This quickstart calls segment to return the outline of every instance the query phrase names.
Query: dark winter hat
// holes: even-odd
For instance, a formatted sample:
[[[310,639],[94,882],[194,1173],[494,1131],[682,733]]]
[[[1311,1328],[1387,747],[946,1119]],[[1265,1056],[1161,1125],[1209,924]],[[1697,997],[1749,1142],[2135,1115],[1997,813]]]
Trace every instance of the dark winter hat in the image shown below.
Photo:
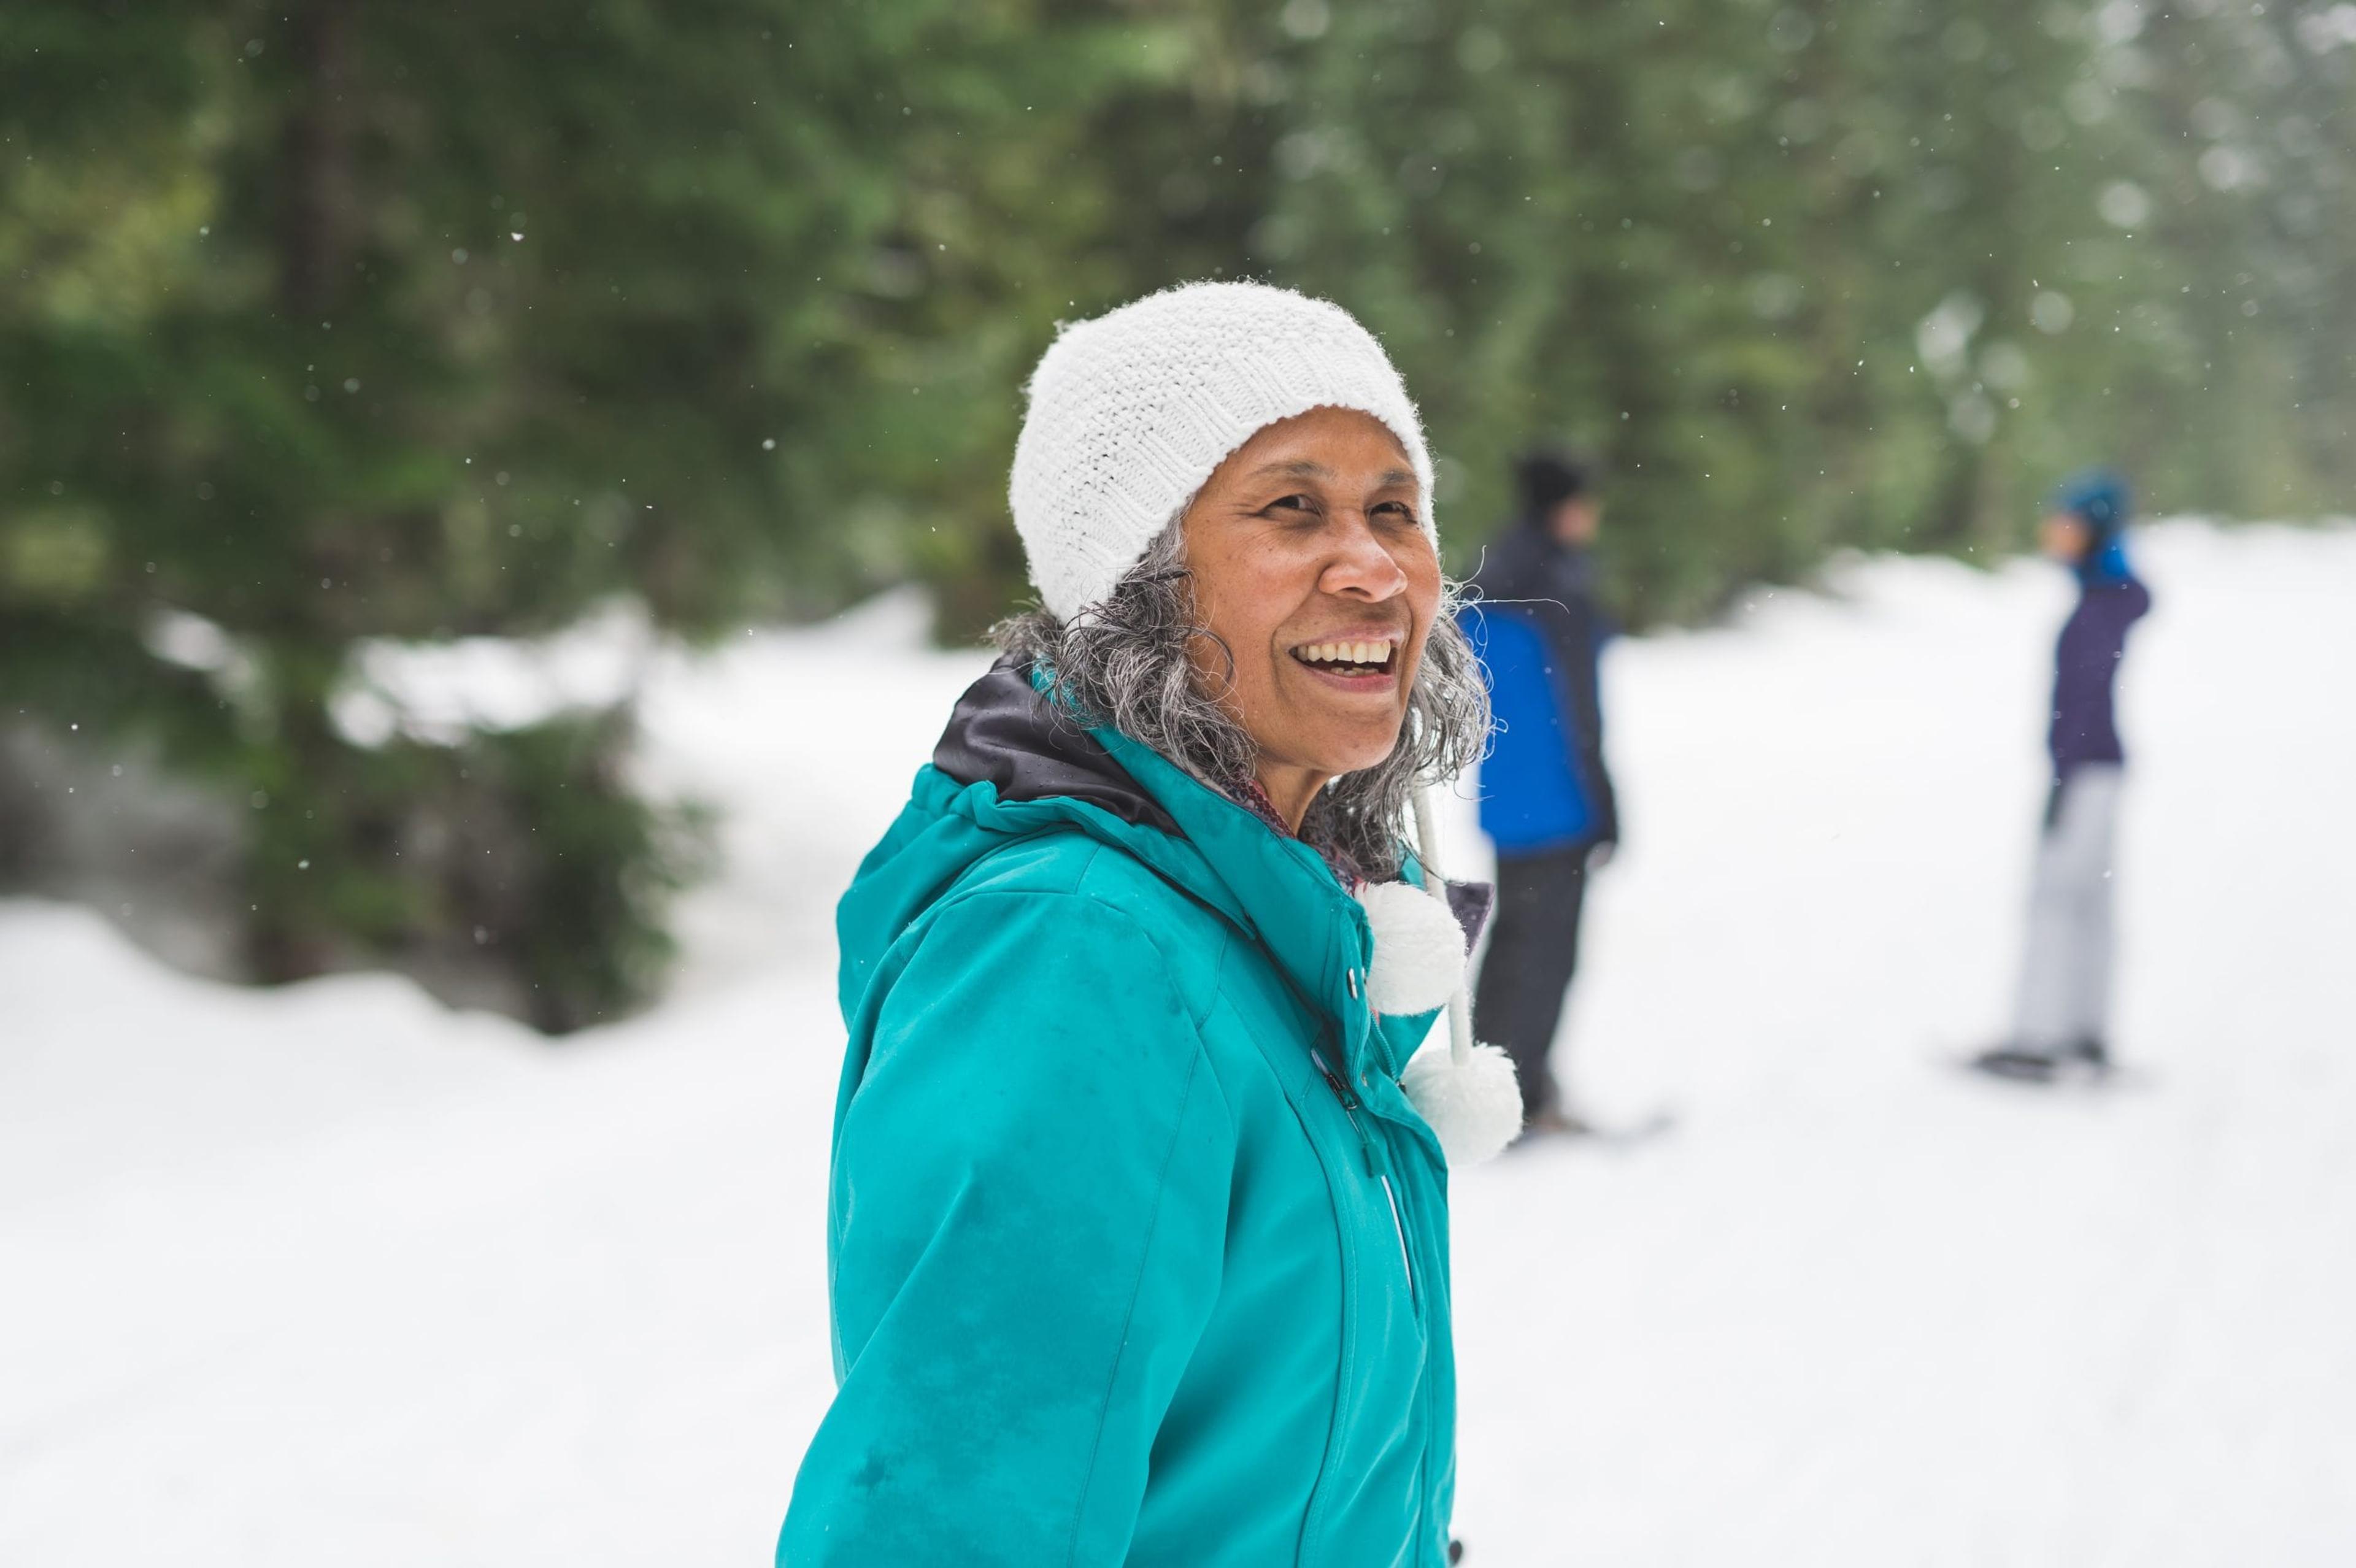
[[[2092,468],[2074,475],[2057,490],[2053,503],[2057,510],[2080,517],[2101,538],[2113,537],[2125,526],[2131,513],[2131,495],[2125,477],[2108,468]]]
[[[1525,454],[1515,466],[1524,507],[1530,512],[1543,512],[1589,491],[1592,480],[1588,466],[1564,452],[1542,448]]]

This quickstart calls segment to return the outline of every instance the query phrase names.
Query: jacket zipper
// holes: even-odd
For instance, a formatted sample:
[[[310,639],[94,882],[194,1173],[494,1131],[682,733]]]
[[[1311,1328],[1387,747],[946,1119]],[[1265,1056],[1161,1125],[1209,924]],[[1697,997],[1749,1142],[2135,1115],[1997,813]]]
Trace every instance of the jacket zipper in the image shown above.
[[[1373,1136],[1358,1116],[1363,1104],[1347,1083],[1327,1062],[1322,1053],[1313,1048],[1310,1053],[1319,1073],[1339,1101],[1351,1125],[1359,1137],[1368,1174],[1380,1182],[1391,1215],[1411,1303],[1417,1298],[1415,1275],[1403,1218],[1390,1178],[1381,1165]]]

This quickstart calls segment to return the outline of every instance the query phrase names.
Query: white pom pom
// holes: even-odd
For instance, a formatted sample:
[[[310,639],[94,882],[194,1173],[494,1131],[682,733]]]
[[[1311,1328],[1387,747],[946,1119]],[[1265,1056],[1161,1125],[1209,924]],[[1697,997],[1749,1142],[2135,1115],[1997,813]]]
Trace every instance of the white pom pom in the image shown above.
[[[1467,957],[1463,932],[1446,902],[1408,882],[1368,884],[1358,894],[1372,930],[1373,950],[1367,979],[1367,1003],[1380,1014],[1404,1016],[1426,1012],[1444,1005],[1462,985]]]
[[[1400,1078],[1408,1098],[1439,1138],[1451,1169],[1467,1168],[1494,1157],[1517,1136],[1523,1125],[1523,1104],[1513,1062],[1499,1047],[1476,1044],[1464,1062],[1458,1065],[1446,1043],[1435,1042],[1414,1053]]]

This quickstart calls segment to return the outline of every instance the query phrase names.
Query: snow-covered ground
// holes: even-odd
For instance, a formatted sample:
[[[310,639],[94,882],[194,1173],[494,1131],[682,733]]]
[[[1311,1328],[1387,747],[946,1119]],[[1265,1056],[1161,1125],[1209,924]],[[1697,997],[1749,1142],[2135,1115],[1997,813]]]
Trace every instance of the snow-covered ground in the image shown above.
[[[2139,1073],[2116,1093],[2045,1095],[1967,1081],[1938,1060],[2000,1029],[2038,803],[2043,664],[2066,594],[2050,569],[1879,560],[1835,573],[1836,595],[1762,594],[1735,627],[1622,645],[1607,675],[1630,842],[1598,890],[1569,1061],[1592,1102],[1623,1117],[1674,1104],[1677,1130],[1640,1148],[1536,1147],[1459,1179],[1455,1197],[1462,1403],[1460,1528],[1473,1564],[2341,1564],[2356,1561],[2356,532],[2171,526],[2145,539],[2158,609],[2132,646],[2125,705],[2136,770],[2119,872],[2126,940],[2118,1040]],[[918,651],[911,605],[888,600],[819,632],[753,637],[708,659],[659,658],[648,704],[652,770],[730,808],[728,872],[683,912],[690,957],[675,997],[648,1017],[552,1049],[502,1020],[447,1013],[397,979],[347,976],[269,994],[187,980],[146,961],[88,912],[0,905],[0,1563],[28,1565],[721,1564],[765,1562],[799,1451],[830,1394],[822,1248],[826,1139],[839,1051],[829,907],[980,657]]]

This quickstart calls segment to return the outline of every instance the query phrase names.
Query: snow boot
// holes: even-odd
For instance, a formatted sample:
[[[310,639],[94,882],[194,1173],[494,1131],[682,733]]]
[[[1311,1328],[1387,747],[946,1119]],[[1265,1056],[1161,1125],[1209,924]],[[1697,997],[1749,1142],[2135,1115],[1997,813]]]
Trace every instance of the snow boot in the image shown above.
[[[2048,1084],[2070,1078],[2101,1079],[2110,1072],[2113,1063],[2105,1042],[2089,1037],[2054,1051],[2011,1044],[1992,1048],[1971,1059],[1970,1065],[1983,1073],[2017,1082]]]

